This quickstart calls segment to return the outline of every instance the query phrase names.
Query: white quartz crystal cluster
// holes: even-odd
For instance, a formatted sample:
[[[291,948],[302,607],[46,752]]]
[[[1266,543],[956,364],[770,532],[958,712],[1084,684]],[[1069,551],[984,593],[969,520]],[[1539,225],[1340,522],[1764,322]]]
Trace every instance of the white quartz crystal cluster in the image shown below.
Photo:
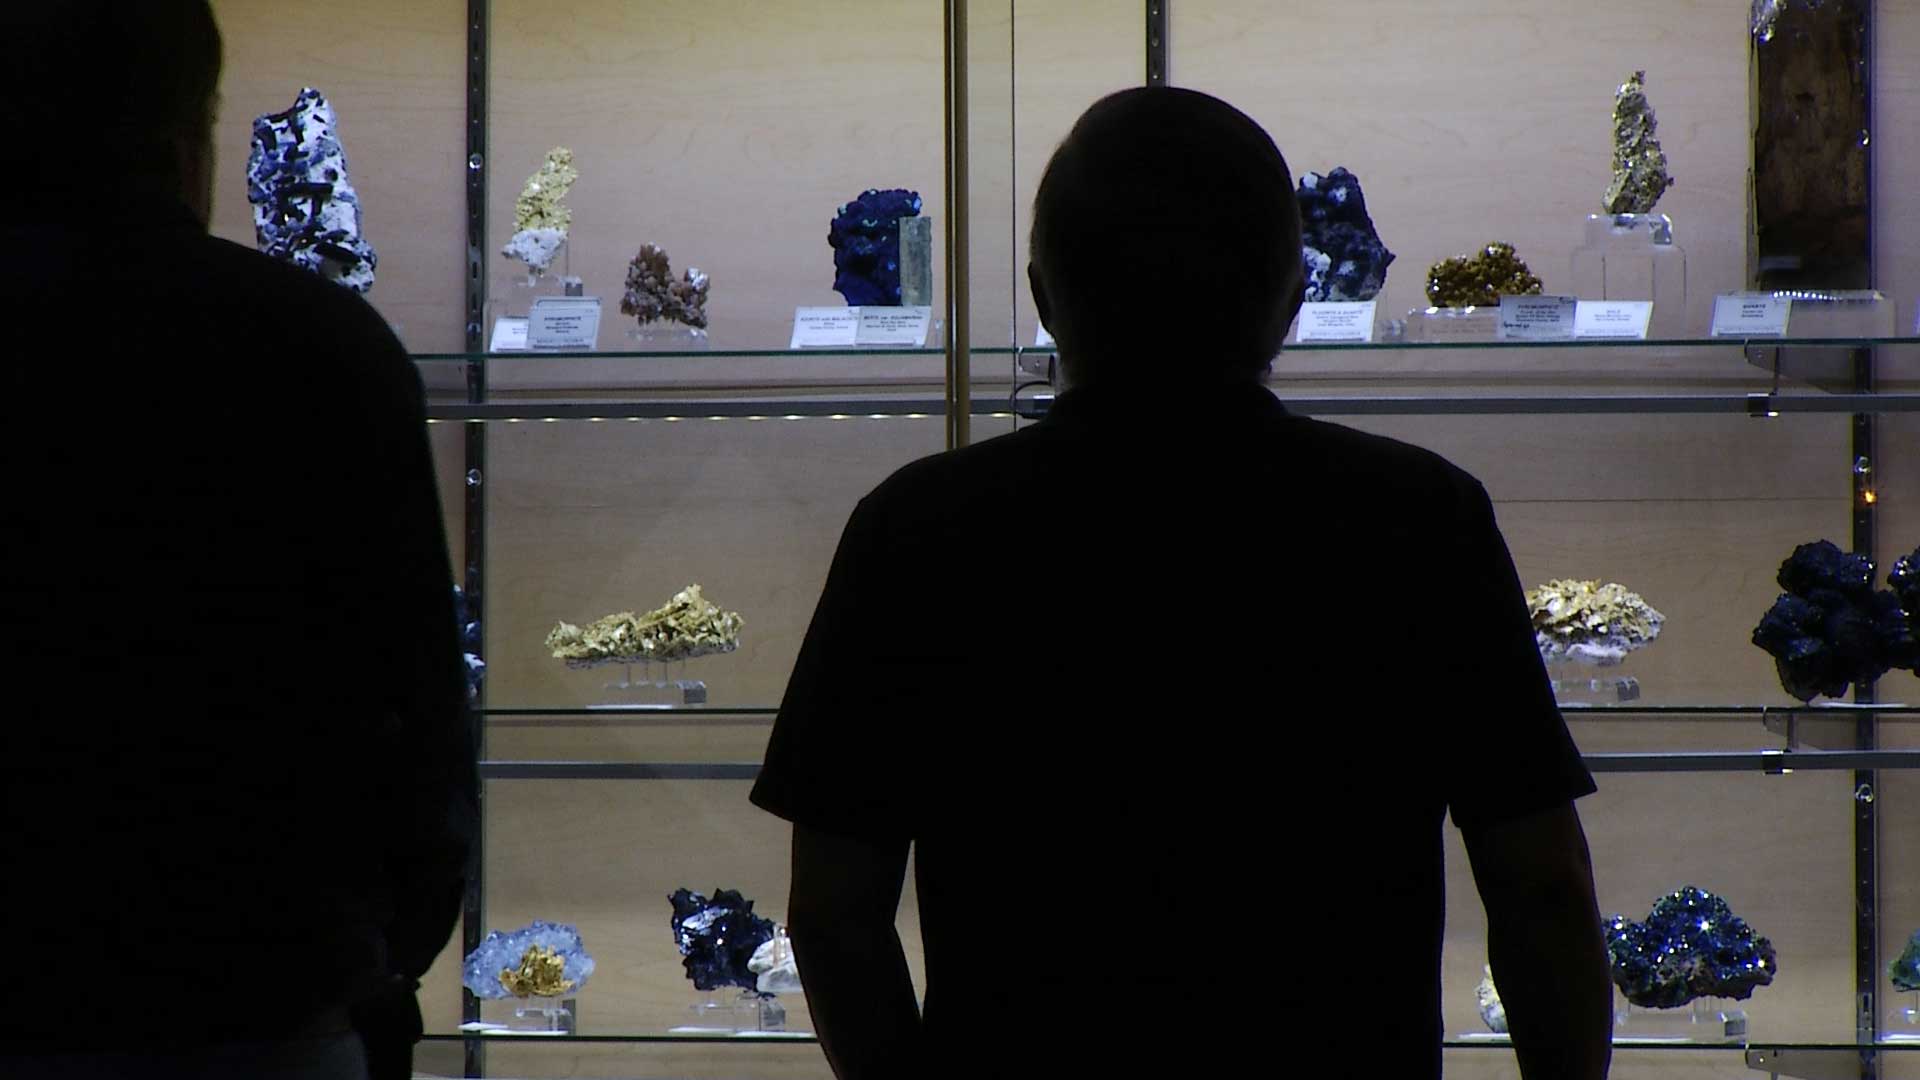
[[[1478,1010],[1489,1031],[1503,1034],[1508,1032],[1507,1020],[1503,1005],[1492,977],[1490,965],[1484,968],[1484,976],[1476,988]]]

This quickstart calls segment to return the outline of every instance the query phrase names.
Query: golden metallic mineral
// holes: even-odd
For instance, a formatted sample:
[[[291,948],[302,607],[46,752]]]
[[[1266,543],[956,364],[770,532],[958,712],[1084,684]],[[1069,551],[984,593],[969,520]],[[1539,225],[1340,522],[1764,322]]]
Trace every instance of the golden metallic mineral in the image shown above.
[[[521,957],[518,967],[502,969],[499,976],[501,984],[516,997],[557,997],[574,988],[575,982],[564,978],[565,960],[554,948],[531,944]]]
[[[517,231],[533,229],[554,229],[564,233],[570,225],[572,211],[562,202],[579,175],[573,164],[573,153],[566,147],[557,147],[549,151],[541,167],[530,177],[515,204],[515,227]]]
[[[1501,295],[1532,295],[1541,293],[1542,282],[1517,255],[1512,244],[1494,242],[1472,257],[1458,256],[1435,263],[1429,271],[1426,288],[1430,303],[1436,307],[1449,308],[1498,305]]]
[[[583,627],[561,621],[545,638],[554,658],[576,665],[604,662],[669,662],[736,650],[743,620],[737,612],[726,612],[705,599],[697,583],[677,593],[667,605],[639,616],[630,611],[608,615]]]
[[[1603,201],[1603,209],[1610,214],[1648,214],[1673,182],[1667,171],[1667,159],[1655,134],[1657,127],[1655,114],[1644,93],[1645,71],[1637,71],[1617,91],[1613,115],[1614,143],[1612,163],[1613,177]]]
[[[1537,643],[1547,661],[1572,660],[1604,665],[1618,663],[1627,653],[1647,645],[1659,636],[1665,617],[1637,594],[1618,584],[1587,580],[1559,579],[1530,590],[1526,595]]]

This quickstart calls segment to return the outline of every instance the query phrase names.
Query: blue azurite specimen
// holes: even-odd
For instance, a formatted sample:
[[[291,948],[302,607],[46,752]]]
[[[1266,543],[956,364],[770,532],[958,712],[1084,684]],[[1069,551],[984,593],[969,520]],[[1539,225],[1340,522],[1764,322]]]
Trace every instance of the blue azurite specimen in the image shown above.
[[[467,697],[470,704],[478,701],[487,665],[479,654],[481,638],[481,629],[479,621],[473,617],[465,592],[460,586],[453,586],[455,615],[463,657],[467,689]]]
[[[1889,573],[1889,584],[1902,607],[1911,615],[1920,615],[1920,549],[1895,560]]]
[[[836,274],[833,288],[843,296],[849,306],[899,306],[902,302],[900,263],[899,220],[918,216],[923,203],[919,194],[906,189],[868,190],[852,201],[839,207],[830,226],[829,242],[834,251]]]
[[[682,887],[668,897],[673,907],[671,925],[687,974],[698,990],[711,991],[730,985],[757,992],[758,977],[748,965],[759,946],[775,937],[775,922],[753,914],[753,903],[736,890],[718,889],[711,899]]]
[[[267,255],[301,267],[364,294],[373,286],[377,255],[362,235],[360,202],[348,176],[346,156],[336,133],[334,111],[318,89],[304,88],[288,111],[260,116],[254,123],[248,171],[248,198],[254,211],[258,249]]]
[[[1301,177],[1296,195],[1302,223],[1302,256],[1307,277],[1306,300],[1312,302],[1373,300],[1384,287],[1387,269],[1396,256],[1382,243],[1368,214],[1358,178],[1344,167],[1337,167],[1325,176],[1310,172]]]
[[[1779,966],[1770,940],[1757,934],[1719,897],[1691,885],[1658,899],[1645,922],[1635,922],[1620,915],[1610,916],[1604,928],[1612,979],[1630,1003],[1647,1008],[1674,1008],[1707,996],[1747,1000],[1755,988],[1772,983]]]
[[[1851,684],[1874,681],[1893,667],[1912,668],[1920,651],[1910,617],[1895,594],[1873,589],[1874,564],[1865,557],[1843,551],[1825,540],[1799,546],[1781,566],[1776,580],[1786,592],[1779,596],[1751,635],[1753,643],[1774,657],[1782,688],[1803,702],[1819,695],[1843,697]]]
[[[518,969],[529,948],[550,949],[564,961],[563,979],[572,984],[565,992],[570,995],[583,988],[595,969],[595,962],[586,951],[577,929],[572,926],[536,920],[527,926],[510,932],[492,931],[463,962],[463,984],[478,997],[496,999],[515,996],[501,977],[502,972]]]
[[[1916,931],[1913,935],[1900,955],[1890,962],[1888,969],[1889,977],[1896,988],[1903,991],[1920,991],[1920,931]]]

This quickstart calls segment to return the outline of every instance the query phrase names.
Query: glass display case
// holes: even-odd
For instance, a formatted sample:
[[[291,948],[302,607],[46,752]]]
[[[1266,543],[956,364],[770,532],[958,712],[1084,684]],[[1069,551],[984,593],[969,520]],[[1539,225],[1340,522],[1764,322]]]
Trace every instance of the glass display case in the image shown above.
[[[1886,972],[1920,922],[1920,681],[1902,671],[1824,705],[1795,701],[1749,636],[1778,593],[1774,572],[1796,545],[1824,538],[1887,564],[1920,545],[1920,206],[1894,181],[1920,152],[1912,125],[1920,8],[1892,3],[1472,0],[1463,13],[1426,4],[1233,0],[719,3],[346,0],[328,7],[216,3],[228,44],[215,232],[252,243],[242,175],[248,123],[313,84],[334,106],[380,266],[370,299],[398,330],[426,383],[443,502],[486,665],[475,709],[484,752],[484,858],[461,933],[425,981],[422,1073],[453,1076],[826,1076],[803,997],[788,988],[775,1001],[695,988],[670,922],[675,890],[736,890],[784,924],[787,827],[745,799],[845,517],[863,494],[906,461],[1033,423],[1051,401],[1049,356],[1024,276],[1029,207],[1046,158],[1085,105],[1111,90],[1158,80],[1222,95],[1272,132],[1297,175],[1351,168],[1393,262],[1353,339],[1290,344],[1274,364],[1273,390],[1295,410],[1434,448],[1486,483],[1524,582],[1619,582],[1661,613],[1659,634],[1620,665],[1557,664],[1564,709],[1601,790],[1582,804],[1604,910],[1636,916],[1683,884],[1719,892],[1779,950],[1781,976],[1746,1000],[1652,1017],[1622,1001],[1615,1076],[1920,1076],[1914,1001]],[[539,1039],[519,1035],[462,988],[462,959],[486,934],[545,919],[576,927],[597,968]],[[1512,244],[1552,298],[1652,306],[1622,333],[1503,328],[1504,307],[1428,312],[1427,267],[1498,241]],[[1475,1000],[1486,959],[1484,925],[1463,849],[1450,829],[1443,998],[1449,1077],[1518,1076]],[[924,224],[898,229],[899,304],[836,288],[840,210],[870,190],[917,192]],[[1617,93],[1639,71],[1675,183],[1652,208],[1609,209]],[[519,204],[554,149],[570,151],[566,237],[542,276],[502,248],[544,220]],[[549,634],[622,612],[648,643],[558,659]],[[1808,69],[1833,77],[1816,133],[1770,127],[1774,97],[1800,93]],[[1141,318],[1205,320],[1208,305],[1175,282],[1141,282]],[[689,585],[739,625],[650,636]],[[1471,717],[1475,687],[1399,687],[1409,711]],[[1838,207],[1797,203],[1762,183],[1797,161]],[[1719,298],[1748,296],[1799,312],[1779,326],[1717,311]],[[911,882],[899,916],[916,978],[921,972]],[[1264,1038],[1284,1058],[1311,1027],[1280,1022]],[[1193,702],[1168,694],[1168,725],[1195,723]],[[1177,358],[1168,358],[1166,409],[1182,409]],[[712,631],[726,648],[659,644]]]

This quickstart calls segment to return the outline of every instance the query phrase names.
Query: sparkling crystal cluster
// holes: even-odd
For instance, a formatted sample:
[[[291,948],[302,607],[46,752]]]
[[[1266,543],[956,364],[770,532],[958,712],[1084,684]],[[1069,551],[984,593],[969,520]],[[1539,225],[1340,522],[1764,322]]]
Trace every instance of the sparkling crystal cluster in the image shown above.
[[[577,664],[605,662],[661,662],[678,661],[737,649],[743,620],[739,613],[724,611],[706,599],[697,583],[678,592],[668,604],[639,616],[630,611],[609,615],[581,627],[562,621],[547,635],[546,644],[554,658]]]
[[[919,194],[908,189],[869,189],[852,201],[839,207],[830,225],[829,242],[834,251],[836,274],[833,288],[843,296],[849,306],[896,306],[902,303],[899,220],[919,216],[923,204]]]
[[[373,288],[377,255],[362,235],[361,206],[349,176],[346,156],[337,135],[334,111],[320,91],[310,87],[301,90],[289,111],[261,116],[254,121],[248,172],[248,198],[253,207],[258,249],[267,255],[316,273],[363,294]]]
[[[481,635],[480,623],[472,615],[465,592],[459,585],[453,587],[455,614],[463,655],[467,686],[467,696],[470,703],[477,702],[487,665],[479,654]]]
[[[1889,963],[1888,974],[1894,986],[1901,991],[1920,991],[1920,931],[1916,931],[1907,943],[1901,954]]]
[[[644,325],[663,319],[696,328],[705,328],[708,324],[705,308],[710,286],[708,275],[696,268],[688,268],[682,281],[674,281],[667,252],[652,244],[644,244],[629,265],[620,311],[624,314],[634,316],[639,324]]]
[[[1493,979],[1490,965],[1484,967],[1484,976],[1476,988],[1477,1007],[1481,1017],[1490,1032],[1497,1033],[1509,1032],[1505,1011]]]
[[[1325,176],[1308,171],[1300,180],[1296,194],[1302,225],[1302,255],[1307,278],[1305,300],[1312,302],[1362,301],[1376,298],[1384,285],[1387,269],[1396,256],[1383,244],[1367,211],[1359,179],[1345,167],[1337,167]]]
[[[1835,698],[1845,695],[1851,684],[1875,680],[1893,668],[1913,669],[1920,660],[1920,640],[1916,640],[1911,612],[1920,598],[1920,551],[1897,561],[1890,577],[1895,591],[1874,589],[1875,564],[1864,556],[1845,552],[1824,540],[1798,546],[1778,571],[1777,582],[1784,590],[1754,629],[1751,641],[1774,657],[1781,685],[1789,694],[1805,702],[1819,695]]]
[[[756,990],[763,995],[799,992],[803,990],[791,941],[786,928],[776,926],[774,937],[760,945],[748,962],[748,970],[756,976]]]
[[[777,939],[774,921],[753,914],[753,902],[734,890],[717,889],[711,899],[682,887],[668,897],[673,909],[671,925],[687,974],[699,991],[711,991],[729,985],[760,993],[759,976],[750,965],[762,946]]]
[[[1770,984],[1779,970],[1771,941],[1757,934],[1719,897],[1691,885],[1658,899],[1645,922],[1635,922],[1620,915],[1610,916],[1604,929],[1613,981],[1631,1004],[1647,1008],[1674,1008],[1707,996],[1747,1000],[1755,988]]]
[[[572,212],[563,202],[579,174],[573,163],[573,154],[569,148],[555,147],[548,152],[541,166],[529,179],[515,203],[515,231],[501,251],[504,255],[524,262],[535,277],[546,272],[567,237]]]
[[[1428,274],[1426,292],[1432,306],[1443,308],[1498,305],[1501,295],[1532,295],[1541,293],[1542,283],[1519,257],[1511,244],[1495,241],[1473,256],[1455,256],[1434,264]]]
[[[1673,181],[1667,171],[1667,158],[1656,135],[1657,123],[1654,110],[1648,102],[1644,89],[1645,71],[1636,71],[1617,91],[1613,115],[1614,143],[1612,164],[1613,176],[1603,200],[1603,209],[1610,214],[1649,214]]]
[[[475,950],[464,959],[463,984],[478,997],[493,999],[512,997],[559,997],[580,991],[594,972],[595,962],[585,949],[577,929],[569,925],[537,921],[512,932],[491,931]]]
[[[1659,636],[1665,617],[1637,594],[1618,584],[1587,580],[1559,579],[1527,591],[1526,597],[1542,658],[1549,663],[1568,660],[1603,666],[1618,665],[1628,653],[1648,645]]]

